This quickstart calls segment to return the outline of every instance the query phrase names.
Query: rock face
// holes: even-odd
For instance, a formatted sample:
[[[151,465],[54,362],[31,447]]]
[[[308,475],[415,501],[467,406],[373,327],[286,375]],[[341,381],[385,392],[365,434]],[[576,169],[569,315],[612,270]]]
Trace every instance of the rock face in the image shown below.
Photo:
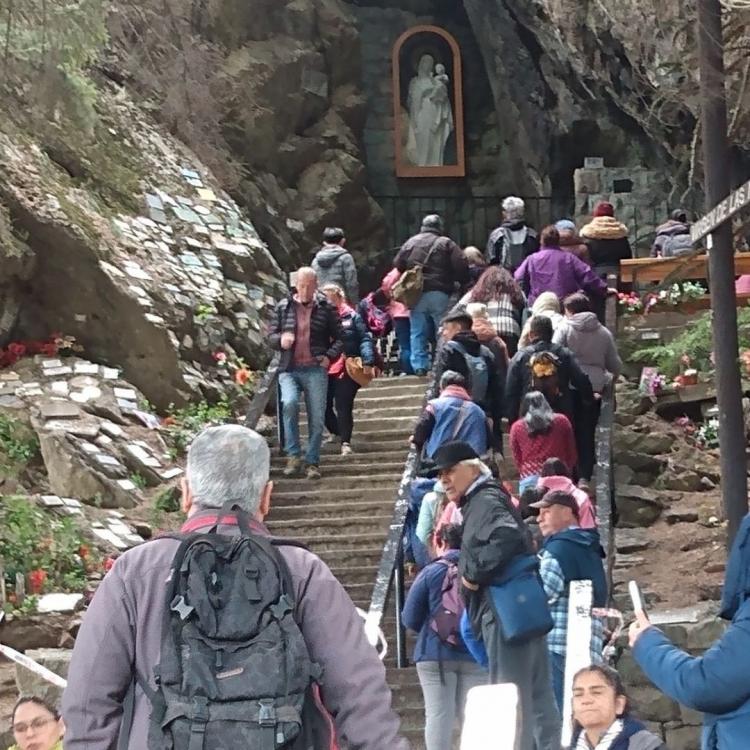
[[[249,3],[235,1],[195,4],[148,2],[120,3],[110,25],[122,75],[148,95],[163,99],[163,117],[198,153],[206,153],[210,164],[222,172],[283,265],[287,268],[308,260],[326,225],[346,226],[350,247],[364,258],[372,247],[383,247],[385,224],[383,214],[366,189],[366,171],[359,144],[364,120],[359,39],[349,7],[340,0],[259,0]],[[166,45],[163,36],[181,35],[181,45]],[[158,65],[151,65],[143,50],[160,53]],[[138,29],[138,47],[133,47],[132,26]],[[196,91],[206,100],[195,102]]]
[[[117,188],[124,194],[114,201],[104,190],[119,179],[112,162],[91,167],[102,171],[90,177],[104,187],[82,190],[70,176],[69,169],[52,160],[37,143],[0,135],[0,197],[13,223],[13,242],[4,243],[0,252],[9,273],[2,281],[11,292],[5,310],[16,300],[10,325],[0,324],[0,340],[45,339],[55,330],[74,336],[92,361],[121,367],[125,375],[158,408],[184,404],[190,398],[214,398],[221,392],[210,380],[216,350],[243,357],[251,366],[262,367],[266,360],[263,327],[268,308],[284,291],[281,271],[252,226],[212,176],[182,144],[161,134],[125,95],[102,92],[102,100],[107,106],[107,151],[130,163],[131,194],[123,177]],[[11,290],[24,284],[24,296],[14,298]]]

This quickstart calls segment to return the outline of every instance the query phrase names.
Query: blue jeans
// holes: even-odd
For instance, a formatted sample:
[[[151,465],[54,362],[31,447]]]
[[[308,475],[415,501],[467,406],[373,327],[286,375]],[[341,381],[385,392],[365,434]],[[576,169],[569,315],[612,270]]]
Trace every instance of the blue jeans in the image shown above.
[[[394,332],[398,343],[399,351],[399,364],[401,372],[411,375],[414,371],[411,364],[411,328],[410,319],[408,318],[394,318]]]
[[[300,394],[304,393],[308,424],[308,446],[304,461],[309,465],[319,465],[324,425],[328,378],[326,370],[319,366],[309,366],[294,369],[287,372],[280,373],[279,378],[282,406],[285,443],[285,451],[288,456],[300,458],[301,452],[299,429],[299,408]]]
[[[441,321],[447,310],[449,302],[449,294],[439,291],[431,291],[423,294],[416,305],[411,311],[410,323],[411,327],[411,365],[415,371],[428,371],[430,367],[428,344],[431,337],[437,335]]]
[[[551,679],[556,703],[562,714],[564,697],[565,657],[565,656],[556,652],[549,651]]]

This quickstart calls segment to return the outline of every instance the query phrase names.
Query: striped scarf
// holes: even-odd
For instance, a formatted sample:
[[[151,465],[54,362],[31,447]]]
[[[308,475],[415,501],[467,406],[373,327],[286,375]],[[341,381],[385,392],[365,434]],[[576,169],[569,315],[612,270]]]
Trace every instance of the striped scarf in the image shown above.
[[[594,748],[589,742],[585,731],[581,731],[575,750],[609,750],[624,728],[624,723],[622,719],[617,719],[602,736]]]

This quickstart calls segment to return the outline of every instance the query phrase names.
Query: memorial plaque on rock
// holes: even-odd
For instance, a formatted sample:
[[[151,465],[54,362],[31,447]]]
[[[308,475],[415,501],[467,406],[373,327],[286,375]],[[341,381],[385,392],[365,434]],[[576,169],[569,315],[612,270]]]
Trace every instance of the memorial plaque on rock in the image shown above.
[[[79,500],[72,498],[62,498],[64,503],[66,507],[76,508],[80,508],[83,506]]]
[[[51,391],[56,395],[67,396],[69,392],[69,386],[67,381],[56,381],[52,383],[51,382],[50,387]]]
[[[104,420],[101,424],[101,430],[109,436],[115,438],[120,437],[124,434],[124,430],[118,425],[110,421]]]
[[[119,369],[102,366],[101,369],[101,377],[109,380],[118,379],[120,375]]]
[[[63,501],[59,496],[55,495],[42,495],[40,498],[41,503],[46,507],[61,507],[65,505]]]
[[[43,402],[39,406],[42,417],[46,420],[59,419],[78,419],[81,415],[80,409],[74,404],[68,401],[58,400],[53,400],[49,401]]]
[[[80,437],[92,438],[96,437],[99,431],[99,427],[98,422],[79,419],[75,420],[51,419],[44,423],[44,431],[55,432],[63,432]]]
[[[74,371],[76,375],[97,375],[99,370],[99,366],[95,364],[86,362],[79,362],[74,365]],[[74,382],[75,378],[71,383],[78,387],[80,386]],[[83,385],[91,385],[96,384],[87,382]]]
[[[123,388],[115,387],[113,390],[115,397],[119,399],[124,399],[132,401],[137,401],[137,394],[135,390],[127,388]]]
[[[92,532],[101,539],[109,543],[120,550],[128,549],[129,545],[116,534],[108,529],[99,529],[93,528]]]
[[[49,359],[41,361],[41,364],[44,369],[53,368],[58,368],[63,365],[62,361],[58,359]]]
[[[116,482],[123,490],[128,491],[133,491],[137,489],[136,485],[132,481],[128,479],[120,479]]]
[[[72,374],[73,372],[72,368],[68,366],[63,366],[59,367],[50,367],[45,369],[44,375],[48,377],[57,377]]]
[[[87,453],[92,454],[97,454],[101,451],[98,446],[92,443],[86,441],[82,441],[79,445],[82,450]]]

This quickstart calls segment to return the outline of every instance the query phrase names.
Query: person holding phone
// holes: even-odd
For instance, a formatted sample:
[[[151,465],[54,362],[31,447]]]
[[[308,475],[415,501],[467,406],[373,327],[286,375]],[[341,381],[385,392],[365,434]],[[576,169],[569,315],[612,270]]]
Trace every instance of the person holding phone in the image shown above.
[[[702,750],[730,750],[747,747],[750,736],[750,617],[750,515],[743,520],[733,545],[727,567],[720,616],[731,623],[721,638],[701,656],[694,657],[679,649],[658,629],[651,624],[645,610],[636,611],[636,620],[630,627],[630,642],[634,658],[648,677],[661,691],[685,706],[704,713]]]

